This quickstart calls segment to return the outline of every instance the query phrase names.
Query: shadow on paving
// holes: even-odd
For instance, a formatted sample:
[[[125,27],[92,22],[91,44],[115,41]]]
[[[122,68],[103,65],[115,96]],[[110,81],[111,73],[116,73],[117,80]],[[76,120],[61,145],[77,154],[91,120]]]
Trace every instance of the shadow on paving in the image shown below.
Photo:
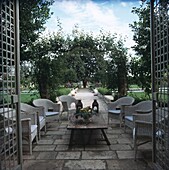
[[[66,128],[68,123],[66,120],[66,115],[63,114],[63,116],[60,122],[54,121],[47,124],[47,131],[45,135],[43,132],[41,138],[38,143],[39,144],[33,143],[33,155],[25,154],[23,156],[23,170],[70,170],[82,170],[86,169],[95,170],[145,170],[151,170],[151,144],[142,145],[137,155],[137,161],[134,161],[134,154],[132,140],[132,135],[131,131],[124,132],[124,129],[114,125],[113,122],[105,131],[109,140],[112,145],[107,145],[101,134],[100,130],[94,130],[91,134],[91,131],[85,131],[79,130],[75,131],[72,147],[69,147],[70,134],[71,132]],[[100,97],[96,96],[91,92],[87,89],[79,89],[75,97],[81,99],[85,106],[90,105],[94,99],[97,99],[101,110],[105,119],[107,119],[107,111],[106,113],[107,106],[105,102]]]

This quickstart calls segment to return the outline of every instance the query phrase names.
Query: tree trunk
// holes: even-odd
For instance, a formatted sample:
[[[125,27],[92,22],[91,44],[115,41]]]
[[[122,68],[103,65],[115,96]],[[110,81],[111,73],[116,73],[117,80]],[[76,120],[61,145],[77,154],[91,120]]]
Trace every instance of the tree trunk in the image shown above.
[[[87,79],[83,80],[83,88],[86,88],[87,84],[87,80],[85,80]]]
[[[39,89],[40,97],[43,98],[50,99],[50,95],[48,91],[47,84],[46,85],[44,81],[43,83],[39,83]]]
[[[126,96],[127,94],[127,80],[126,71],[126,67],[125,62],[121,62],[118,66],[118,91],[119,97]]]

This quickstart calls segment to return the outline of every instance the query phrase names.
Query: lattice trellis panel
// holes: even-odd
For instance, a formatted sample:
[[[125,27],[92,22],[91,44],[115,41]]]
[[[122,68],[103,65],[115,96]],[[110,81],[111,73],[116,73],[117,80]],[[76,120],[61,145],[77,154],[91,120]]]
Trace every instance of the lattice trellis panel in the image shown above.
[[[157,120],[156,127],[156,149],[155,158],[157,166],[163,169],[168,170],[169,168],[169,1],[165,0],[155,0],[154,3],[154,37],[155,43],[154,41],[155,49],[154,47],[155,57],[155,76],[156,80],[155,81],[158,94],[158,97],[157,102],[160,109],[159,110],[156,119]]]
[[[15,74],[16,60],[15,46],[16,42],[15,27],[15,23],[16,19],[15,14],[16,9],[15,8],[15,0],[1,0],[0,3],[0,30],[1,34],[0,39],[0,170],[4,170],[8,169],[10,170],[17,169],[19,166],[19,162],[17,142],[17,127],[18,129],[15,107],[16,109],[16,104],[13,103],[12,98],[16,93],[16,78]]]

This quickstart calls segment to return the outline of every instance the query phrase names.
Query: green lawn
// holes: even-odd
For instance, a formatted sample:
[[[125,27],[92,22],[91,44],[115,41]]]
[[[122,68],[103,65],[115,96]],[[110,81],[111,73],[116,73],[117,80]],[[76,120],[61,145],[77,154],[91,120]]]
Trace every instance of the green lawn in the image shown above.
[[[21,102],[24,103],[30,103],[35,99],[40,98],[39,93],[21,93]]]

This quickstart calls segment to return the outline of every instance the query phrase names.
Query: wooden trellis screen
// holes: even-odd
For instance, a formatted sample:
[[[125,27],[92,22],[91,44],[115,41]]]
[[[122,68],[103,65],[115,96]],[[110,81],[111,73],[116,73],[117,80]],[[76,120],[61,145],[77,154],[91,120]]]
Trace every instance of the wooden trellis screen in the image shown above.
[[[162,169],[167,170],[169,169],[169,1],[167,0],[152,0],[151,3],[151,29],[153,34],[152,35],[152,58],[153,80],[152,84],[153,88],[154,95],[154,101],[158,104],[159,110],[158,109],[158,114],[155,114],[155,110],[154,108],[153,120],[154,128],[153,149],[154,155],[153,157],[155,165],[158,169]]]
[[[19,40],[18,32],[19,34],[18,23],[18,2],[20,1],[14,0],[1,0],[0,3],[0,33],[0,170],[7,170],[21,169],[21,145],[20,141],[21,136],[19,122],[19,100],[18,96],[19,88],[19,69],[18,65],[19,61],[19,51],[18,38]]]

